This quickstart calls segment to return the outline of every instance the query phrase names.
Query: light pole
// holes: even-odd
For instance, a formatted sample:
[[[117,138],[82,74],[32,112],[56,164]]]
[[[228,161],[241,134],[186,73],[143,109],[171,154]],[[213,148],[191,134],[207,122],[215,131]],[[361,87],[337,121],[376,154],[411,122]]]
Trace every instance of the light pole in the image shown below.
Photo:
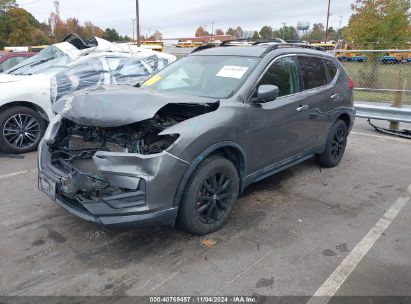
[[[285,22],[281,23],[283,24],[283,40],[285,40],[285,32],[287,23]]]
[[[212,22],[212,26],[211,37],[211,41],[215,40],[213,39],[214,33],[214,22]]]
[[[136,40],[137,46],[139,47],[141,43],[140,42],[140,27],[139,10],[139,0],[136,0],[136,37],[137,35]]]
[[[327,17],[326,28],[325,39],[325,43],[327,43],[328,39],[328,34],[329,24],[330,10],[331,0],[328,0],[328,4]]]

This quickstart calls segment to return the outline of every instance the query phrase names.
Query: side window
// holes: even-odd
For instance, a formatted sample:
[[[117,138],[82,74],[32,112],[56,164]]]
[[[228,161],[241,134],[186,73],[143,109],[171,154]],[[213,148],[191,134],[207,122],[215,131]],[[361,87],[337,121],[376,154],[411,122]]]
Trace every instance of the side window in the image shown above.
[[[276,85],[279,89],[279,96],[284,96],[296,93],[300,91],[300,86],[298,70],[296,62],[294,57],[285,57],[277,60],[273,63],[267,71],[259,83],[259,85],[269,84],[272,85]]]
[[[15,57],[16,59],[16,64],[18,64],[27,59],[29,57],[25,57],[21,56],[22,57]]]
[[[304,87],[305,90],[307,90],[323,86],[327,84],[327,79],[326,74],[325,67],[321,58],[313,57],[305,57],[301,56],[299,59]]]
[[[18,63],[16,59],[16,57],[9,57],[11,58],[6,59],[1,65],[2,70],[5,71],[11,68]]]
[[[337,73],[337,68],[334,63],[330,60],[326,59],[323,59],[328,70],[330,77],[329,82],[333,82],[332,81],[335,77]]]

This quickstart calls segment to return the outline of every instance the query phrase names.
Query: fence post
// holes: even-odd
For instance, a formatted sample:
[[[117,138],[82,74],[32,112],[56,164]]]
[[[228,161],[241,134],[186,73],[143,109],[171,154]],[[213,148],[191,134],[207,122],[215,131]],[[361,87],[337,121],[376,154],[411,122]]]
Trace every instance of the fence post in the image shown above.
[[[403,77],[400,70],[398,74],[397,87],[398,90],[402,90],[403,91],[398,91],[394,92],[394,100],[392,106],[393,107],[397,107],[399,108],[403,106],[403,98],[404,94],[403,89],[404,91],[406,87],[406,85],[407,77]],[[388,128],[395,130],[399,130],[400,124],[399,122],[390,122],[390,127]]]

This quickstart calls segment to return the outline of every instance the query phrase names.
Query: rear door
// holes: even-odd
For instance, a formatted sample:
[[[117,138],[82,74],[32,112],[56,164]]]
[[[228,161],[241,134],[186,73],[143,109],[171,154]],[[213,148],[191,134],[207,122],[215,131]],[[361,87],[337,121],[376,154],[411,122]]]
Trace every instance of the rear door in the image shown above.
[[[315,148],[325,142],[328,128],[333,117],[333,108],[331,100],[340,98],[333,90],[333,86],[330,82],[329,73],[322,58],[308,55],[302,55],[298,57],[301,73],[301,80],[304,96],[304,100],[303,104],[304,108],[303,115],[304,123],[303,136],[306,142],[304,143],[305,149]]]

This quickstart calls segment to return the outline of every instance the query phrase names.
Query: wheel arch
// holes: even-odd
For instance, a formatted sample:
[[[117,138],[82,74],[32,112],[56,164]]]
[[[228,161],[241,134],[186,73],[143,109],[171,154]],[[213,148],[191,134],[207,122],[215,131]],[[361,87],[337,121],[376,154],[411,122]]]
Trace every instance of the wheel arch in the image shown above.
[[[334,123],[338,120],[341,120],[346,124],[347,130],[350,130],[351,128],[352,119],[350,115],[346,113],[343,113],[339,115]]]
[[[236,143],[229,141],[224,141],[211,146],[195,158],[195,159],[190,165],[180,182],[175,196],[173,206],[177,206],[179,205],[185,188],[192,174],[202,161],[212,155],[220,154],[232,161],[237,170],[239,176],[240,182],[240,192],[242,192],[245,185],[244,181],[245,181],[246,172],[247,165],[245,153],[242,147]]]
[[[31,102],[23,101],[14,101],[1,105],[0,107],[0,111],[2,111],[9,108],[16,107],[24,107],[29,108],[39,113],[46,123],[48,123],[50,120],[45,110],[41,107]]]

